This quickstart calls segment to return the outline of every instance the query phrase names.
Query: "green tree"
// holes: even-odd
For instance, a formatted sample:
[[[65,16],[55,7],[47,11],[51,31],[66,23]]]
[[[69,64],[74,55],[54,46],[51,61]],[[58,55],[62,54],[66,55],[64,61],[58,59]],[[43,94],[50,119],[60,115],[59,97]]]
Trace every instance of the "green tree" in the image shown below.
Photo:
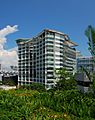
[[[90,74],[90,79],[91,79],[93,83],[92,86],[92,87],[95,92],[95,28],[90,25],[89,25],[87,29],[85,31],[85,35],[87,36],[88,40],[88,49],[90,52],[92,56],[93,60],[93,66],[92,73],[90,73],[91,75]]]
[[[85,31],[85,35],[87,36],[88,40],[88,48],[93,58],[93,59],[95,63],[95,28],[93,28],[90,24],[87,29]]]
[[[56,89],[63,90],[69,90],[77,88],[76,87],[76,81],[74,75],[68,72],[65,68],[60,68],[62,69],[57,69],[56,72],[56,79],[58,80],[56,85]]]

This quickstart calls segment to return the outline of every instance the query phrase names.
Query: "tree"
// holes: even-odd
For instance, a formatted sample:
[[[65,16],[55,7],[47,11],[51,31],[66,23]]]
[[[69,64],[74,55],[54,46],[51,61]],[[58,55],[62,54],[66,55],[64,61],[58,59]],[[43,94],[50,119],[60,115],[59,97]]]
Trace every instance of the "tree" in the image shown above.
[[[95,28],[93,28],[90,24],[87,29],[85,31],[85,35],[87,36],[88,40],[88,49],[90,52],[92,56],[93,60],[93,69],[91,75],[92,75],[91,78],[93,83],[92,86],[92,87],[95,92]]]
[[[87,29],[85,31],[85,35],[87,36],[88,40],[88,48],[93,58],[93,59],[95,63],[95,28],[93,28],[90,24]]]
[[[91,75],[90,71],[82,66],[81,67],[80,71],[83,72],[85,72],[90,82],[91,80]]]
[[[73,74],[69,73],[65,68],[60,68],[62,69],[57,69],[56,72],[56,79],[58,80],[56,85],[56,89],[63,90],[69,90],[77,88],[76,87],[76,82]]]

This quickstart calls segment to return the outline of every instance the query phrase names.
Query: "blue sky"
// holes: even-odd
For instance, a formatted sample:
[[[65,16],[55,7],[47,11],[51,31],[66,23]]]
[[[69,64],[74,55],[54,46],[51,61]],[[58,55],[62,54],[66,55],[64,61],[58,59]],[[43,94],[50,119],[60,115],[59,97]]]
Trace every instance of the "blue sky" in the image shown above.
[[[5,43],[5,48],[8,49],[10,49],[16,46],[15,40],[19,38],[30,38],[34,36],[45,28],[48,28],[58,30],[63,32],[69,35],[71,39],[79,45],[76,49],[81,51],[83,55],[89,55],[87,42],[88,42],[87,38],[85,37],[84,32],[88,25],[90,25],[90,24],[95,27],[95,0],[0,0],[0,29],[2,29],[8,25],[14,26],[12,25],[18,25],[18,27],[19,31],[14,33],[15,34],[11,34],[6,38],[8,39],[6,45]]]

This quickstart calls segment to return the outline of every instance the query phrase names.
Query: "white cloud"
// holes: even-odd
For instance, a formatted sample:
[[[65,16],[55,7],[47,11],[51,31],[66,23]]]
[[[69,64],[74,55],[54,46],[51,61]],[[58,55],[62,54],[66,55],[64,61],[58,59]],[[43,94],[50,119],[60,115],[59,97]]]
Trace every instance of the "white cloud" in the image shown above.
[[[17,48],[9,49],[11,50],[6,50],[4,49],[4,45],[7,41],[7,40],[6,36],[15,32],[19,30],[17,28],[18,26],[17,25],[11,26],[8,25],[7,27],[0,30],[0,62],[2,65],[2,66],[7,68],[11,65],[17,65]]]
[[[11,26],[7,25],[9,26],[5,26],[7,27],[0,30],[0,48],[2,51],[4,44],[5,44],[7,39],[6,36],[19,30],[17,28],[18,26],[17,25]]]

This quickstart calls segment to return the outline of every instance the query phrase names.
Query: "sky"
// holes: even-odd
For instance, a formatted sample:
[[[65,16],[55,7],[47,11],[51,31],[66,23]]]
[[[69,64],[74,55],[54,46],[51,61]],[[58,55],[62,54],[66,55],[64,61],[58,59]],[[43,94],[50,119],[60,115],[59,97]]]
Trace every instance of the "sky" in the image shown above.
[[[2,64],[7,66],[13,64],[17,65],[17,50],[16,39],[21,38],[30,38],[37,35],[40,32],[44,29],[47,28],[57,30],[62,32],[68,34],[72,41],[78,44],[78,47],[75,48],[80,51],[85,56],[89,56],[90,54],[88,50],[88,43],[87,45],[88,40],[85,35],[85,31],[88,25],[93,25],[91,26],[95,27],[95,0],[0,0],[0,61]]]

